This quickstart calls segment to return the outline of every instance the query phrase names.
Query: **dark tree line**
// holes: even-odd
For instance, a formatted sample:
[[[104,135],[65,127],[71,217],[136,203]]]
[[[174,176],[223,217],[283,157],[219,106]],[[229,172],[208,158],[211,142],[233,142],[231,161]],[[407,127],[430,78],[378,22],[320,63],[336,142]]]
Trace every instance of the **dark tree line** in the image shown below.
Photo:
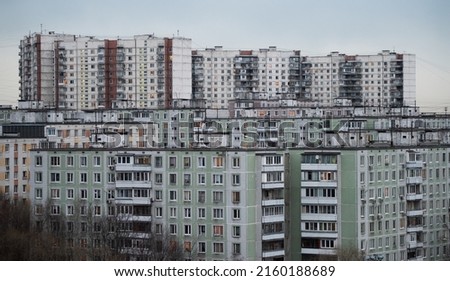
[[[43,206],[43,211],[37,220],[32,220],[32,211],[28,202],[20,200],[6,200],[0,193],[0,260],[23,261],[95,260],[111,261],[124,260],[146,260],[171,261],[184,259],[185,250],[179,240],[166,231],[158,235],[152,234],[150,227],[143,234],[141,230],[138,235],[133,230],[133,222],[117,216],[106,216],[98,217],[92,216],[89,206],[87,216],[82,217],[78,216],[51,215],[49,205]]]

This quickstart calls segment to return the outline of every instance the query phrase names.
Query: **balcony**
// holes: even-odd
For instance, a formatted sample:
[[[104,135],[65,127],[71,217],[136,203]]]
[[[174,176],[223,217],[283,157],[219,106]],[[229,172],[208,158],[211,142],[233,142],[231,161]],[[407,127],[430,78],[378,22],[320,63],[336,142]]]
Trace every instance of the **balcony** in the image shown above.
[[[422,169],[424,165],[425,164],[421,161],[407,161],[406,164],[406,168],[409,169]]]
[[[421,200],[423,199],[423,194],[413,193],[411,194],[407,194],[406,196],[406,200],[410,201]]]
[[[337,221],[337,214],[301,214],[301,218],[302,220],[321,221]]]
[[[414,248],[422,248],[423,246],[423,242],[417,241],[409,241],[407,244],[407,248],[411,249]]]
[[[323,171],[338,171],[337,164],[323,164],[317,163],[313,164],[307,163],[302,163],[301,165],[301,169],[304,170]]]
[[[264,182],[261,184],[261,188],[264,189],[273,189],[284,188],[284,182]]]
[[[422,209],[418,210],[410,210],[406,212],[407,216],[423,216],[424,214],[424,210]]]
[[[407,226],[407,232],[422,232],[423,230],[423,226],[421,225],[409,225],[411,226]]]
[[[285,214],[280,214],[282,215],[277,215],[263,216],[262,219],[262,223],[266,223],[279,222],[283,222],[285,220],[284,215]]]
[[[336,253],[334,249],[329,249],[311,248],[302,248],[301,251],[302,254],[306,254],[321,255],[335,255]]]
[[[415,176],[417,177],[407,177],[406,180],[406,184],[422,184],[423,180],[424,179],[420,176]]]
[[[115,163],[115,167],[116,171],[151,171],[152,169],[151,165],[147,164],[134,164],[120,163],[116,164]]]
[[[151,222],[151,218],[153,218],[149,215],[145,216],[144,215],[140,216],[138,215],[124,214],[120,214],[116,217],[118,217],[118,220],[123,221],[127,221],[132,222],[130,221],[143,222]]]
[[[278,250],[264,251],[262,252],[263,258],[268,258],[275,257],[284,256],[285,252],[284,253],[284,249],[282,249]]]
[[[262,167],[262,171],[265,172],[280,171],[284,171],[284,165],[263,165]]]
[[[152,182],[150,181],[125,181],[117,180],[116,183],[116,187],[119,188],[152,188]]]
[[[337,204],[337,198],[335,197],[306,197],[302,196],[301,201],[302,204],[328,204],[333,205]]]
[[[338,238],[338,234],[337,232],[333,232],[315,231],[307,231],[302,229],[302,238]]]
[[[262,236],[262,240],[265,241],[276,240],[280,240],[284,239],[285,234],[283,233],[285,232],[282,232],[278,233],[273,233],[263,234]]]
[[[284,199],[274,199],[264,200],[263,198],[262,202],[262,206],[267,206],[280,205],[284,205]]]
[[[301,186],[304,187],[332,187],[337,188],[337,181],[301,181]]]

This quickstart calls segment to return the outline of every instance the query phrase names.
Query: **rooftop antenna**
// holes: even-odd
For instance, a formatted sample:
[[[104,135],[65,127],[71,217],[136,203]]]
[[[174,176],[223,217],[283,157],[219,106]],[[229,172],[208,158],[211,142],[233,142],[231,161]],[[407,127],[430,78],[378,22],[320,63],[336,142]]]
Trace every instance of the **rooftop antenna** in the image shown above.
[[[42,35],[43,31],[43,25],[41,22],[40,27],[40,32]]]

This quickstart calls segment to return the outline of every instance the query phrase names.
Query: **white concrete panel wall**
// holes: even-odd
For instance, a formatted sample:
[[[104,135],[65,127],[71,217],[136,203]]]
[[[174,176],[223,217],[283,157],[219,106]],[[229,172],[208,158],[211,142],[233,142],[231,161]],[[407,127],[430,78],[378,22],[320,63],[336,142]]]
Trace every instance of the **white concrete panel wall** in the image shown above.
[[[173,99],[192,99],[192,62],[191,55],[192,51],[191,46],[191,39],[179,38],[174,38],[172,43],[172,85]]]
[[[415,106],[416,98],[416,60],[414,54],[403,54],[403,68],[404,98],[404,106]]]

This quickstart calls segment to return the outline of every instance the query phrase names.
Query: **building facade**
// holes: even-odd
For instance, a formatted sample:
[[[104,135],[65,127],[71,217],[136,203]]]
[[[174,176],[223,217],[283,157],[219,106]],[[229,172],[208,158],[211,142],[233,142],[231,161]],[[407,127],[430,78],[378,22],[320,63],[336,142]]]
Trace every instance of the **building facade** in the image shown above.
[[[19,52],[20,99],[26,101],[42,101],[44,106],[49,108],[81,110],[103,108],[170,108],[173,99],[191,99],[191,40],[183,38],[158,38],[151,35],[138,35],[128,39],[102,39],[91,36],[79,36],[51,33],[47,34],[32,34],[21,40]]]

